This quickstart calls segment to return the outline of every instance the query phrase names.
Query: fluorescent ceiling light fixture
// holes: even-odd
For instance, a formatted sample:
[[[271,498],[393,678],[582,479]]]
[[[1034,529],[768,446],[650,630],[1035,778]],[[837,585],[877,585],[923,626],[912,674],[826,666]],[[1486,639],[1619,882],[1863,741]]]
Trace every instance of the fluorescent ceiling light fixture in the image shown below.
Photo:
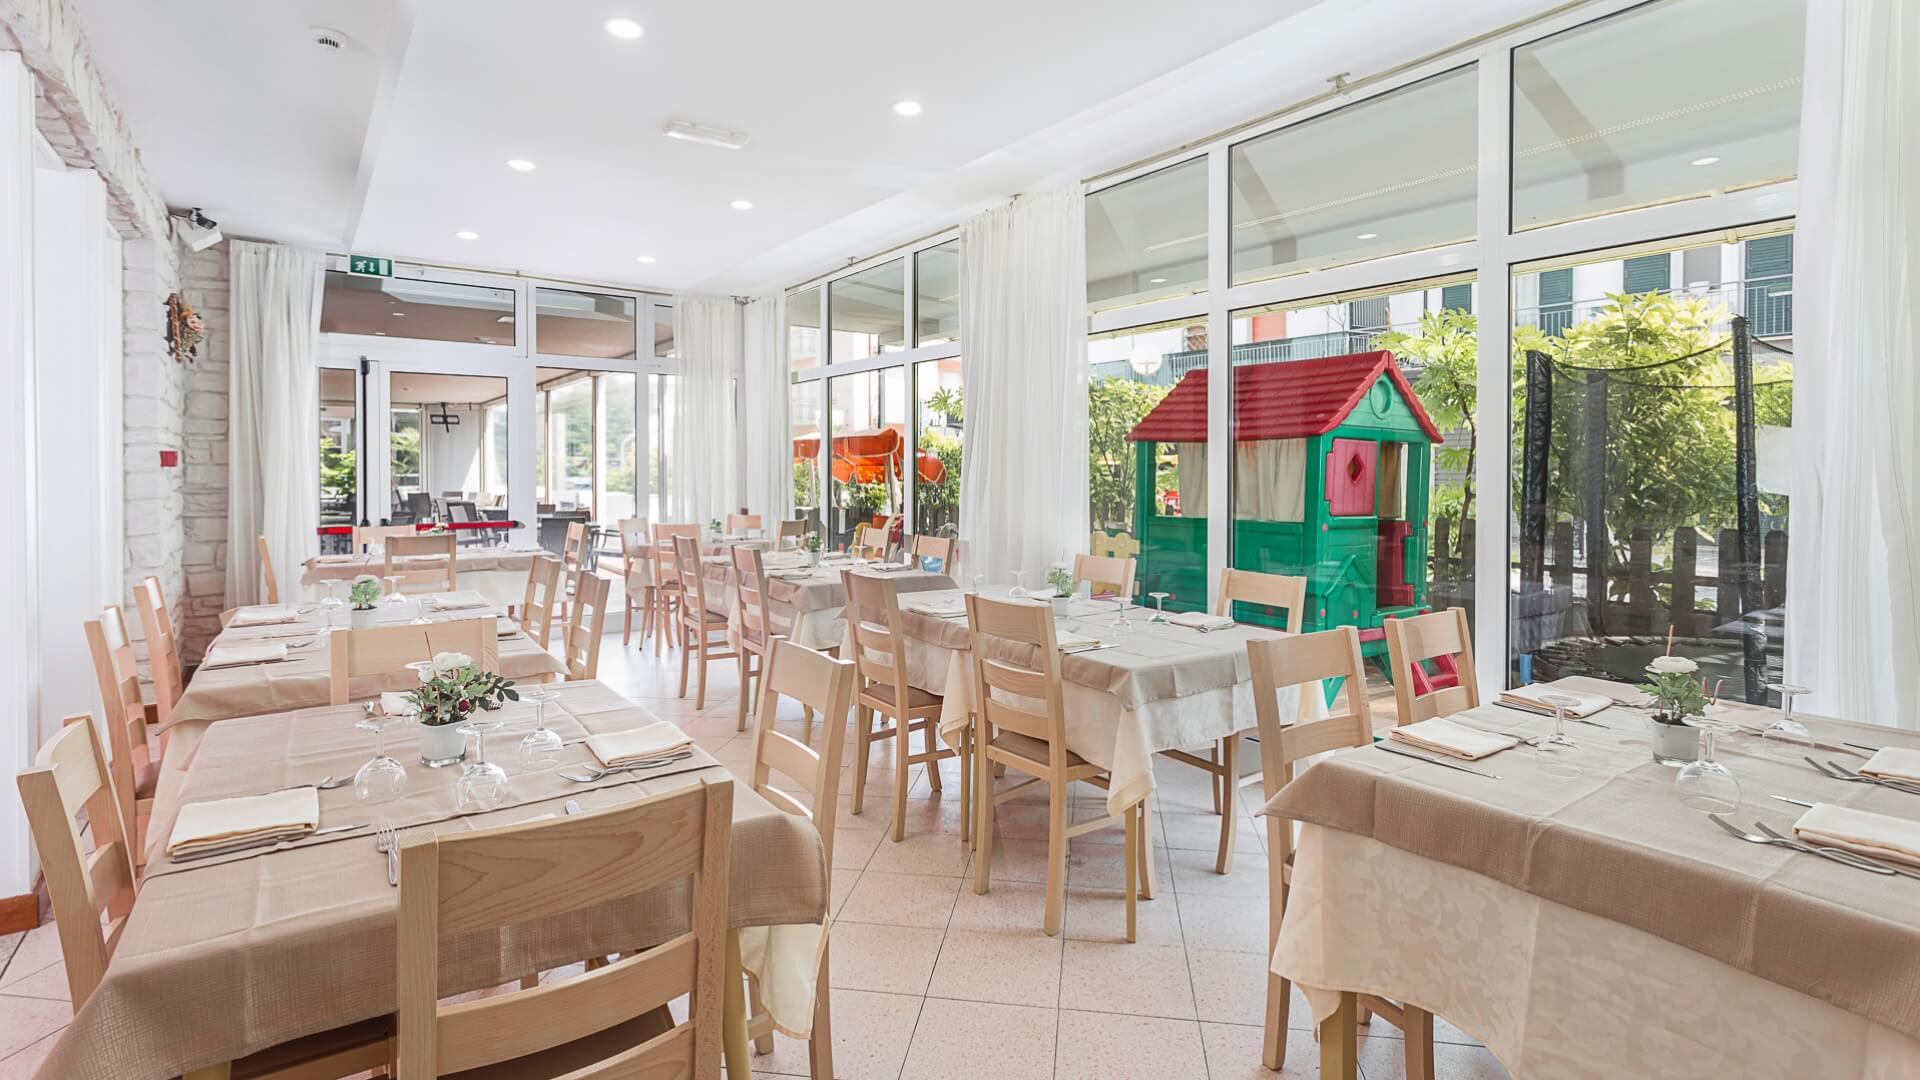
[[[1163,284],[1167,282],[1167,279],[1163,277],[1156,277],[1148,279],[1150,284]]]
[[[1356,236],[1357,240],[1365,241],[1378,238],[1379,234],[1372,232],[1366,232]]]
[[[656,262],[656,257],[649,255],[642,255],[637,257],[637,262],[644,264],[652,264]]]
[[[607,20],[604,24],[605,31],[617,38],[628,40],[638,39],[644,32],[642,25],[631,19],[615,17]]]
[[[406,317],[407,313],[399,311],[393,311],[389,313],[393,317]]]
[[[671,120],[664,126],[662,133],[665,137],[733,150],[741,149],[749,139],[749,134],[710,127],[681,120]]]
[[[1691,161],[1690,164],[1697,167],[1709,166],[1720,162],[1721,158],[1717,156],[1705,156]]]
[[[529,160],[521,158],[515,158],[507,160],[506,164],[510,169],[523,172],[533,171],[536,167],[535,163]]]
[[[920,115],[923,110],[919,102],[911,100],[902,100],[892,105],[892,110],[898,115],[904,117],[912,117]]]
[[[753,207],[753,203],[744,199],[737,199],[730,202],[731,208],[741,211],[751,210]]]
[[[456,232],[456,238],[469,241],[478,239],[478,233],[468,230],[463,230]]]

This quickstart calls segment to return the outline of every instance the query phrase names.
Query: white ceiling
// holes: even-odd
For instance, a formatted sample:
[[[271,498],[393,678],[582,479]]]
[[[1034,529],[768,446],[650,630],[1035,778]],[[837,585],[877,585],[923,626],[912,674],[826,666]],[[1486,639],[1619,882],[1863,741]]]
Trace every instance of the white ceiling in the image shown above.
[[[203,207],[231,233],[400,257],[682,291],[767,292],[942,226],[1016,191],[1070,182],[1306,97],[1335,72],[1366,74],[1551,6],[1551,0],[1487,0],[1437,9],[1425,0],[1220,0],[1175,6],[1153,0],[841,1],[832,5],[664,3],[659,0],[292,0],[285,2],[75,0],[105,79],[169,205]],[[669,118],[750,133],[750,145],[736,153],[659,136]],[[647,28],[639,41],[618,41],[600,27],[612,15],[631,16]],[[341,29],[353,44],[331,55],[310,43],[308,26]],[[904,97],[924,103],[924,115],[902,120],[889,107]],[[539,165],[527,174],[504,167],[515,156]]]

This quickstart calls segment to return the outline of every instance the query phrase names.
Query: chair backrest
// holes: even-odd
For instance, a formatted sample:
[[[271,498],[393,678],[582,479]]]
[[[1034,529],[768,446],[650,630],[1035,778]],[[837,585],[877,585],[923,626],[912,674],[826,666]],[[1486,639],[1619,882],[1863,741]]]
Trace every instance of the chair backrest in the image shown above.
[[[767,607],[763,553],[758,548],[747,545],[734,545],[729,552],[732,567],[740,634],[745,643],[757,649],[766,650],[772,635],[771,622]]]
[[[1093,595],[1133,596],[1136,562],[1134,557],[1097,556],[1085,554],[1075,554],[1072,575],[1073,584],[1077,587],[1081,581],[1091,582]]]
[[[905,637],[902,627],[896,582],[893,577],[841,570],[846,602],[844,617],[854,648],[853,660],[857,671],[856,693],[864,692],[871,683],[887,686],[893,704],[904,714],[909,697]]]
[[[330,658],[330,704],[346,704],[358,696],[371,696],[371,690],[353,693],[352,679],[388,675],[406,670],[406,664],[432,659],[437,652],[464,652],[484,671],[499,671],[497,619],[488,617],[421,624],[407,624],[359,629],[335,629],[328,639]]]
[[[704,780],[698,785],[595,812],[444,835],[417,829],[400,840],[397,1076],[423,1078],[441,1076],[574,1043],[690,994],[688,1021],[610,1059],[566,1073],[580,1080],[636,1077],[718,1079],[720,1072],[733,784]],[[513,926],[531,918],[562,916],[601,907],[690,879],[690,929],[676,938],[570,979],[443,1007],[438,979],[442,943]]]
[[[675,534],[672,538],[676,579],[682,586],[681,612],[683,623],[701,624],[710,610],[707,605],[707,581],[702,569],[701,545],[697,536]]]
[[[72,1007],[78,1011],[100,982],[135,899],[135,877],[127,840],[122,831],[106,762],[90,716],[69,717],[60,731],[40,748],[33,766],[17,775],[17,785],[46,880],[63,956]],[[74,817],[84,809],[93,832],[93,851],[84,853]],[[101,912],[109,918],[103,927]]]
[[[796,644],[784,638],[774,638],[763,661],[751,781],[753,790],[781,810],[810,818],[816,826],[825,852],[825,865],[832,866],[838,788],[846,729],[845,717],[851,705],[856,681],[855,665]],[[781,697],[797,701],[822,715],[822,744],[818,750],[776,729],[776,718]],[[809,796],[804,802],[773,782],[775,771]]]
[[[134,587],[135,599],[148,648],[150,673],[155,687],[155,701],[158,722],[163,729],[170,724],[172,711],[184,688],[184,675],[173,623],[167,608],[160,580],[155,576],[148,576]]]
[[[652,549],[648,522],[644,519],[632,517],[619,519],[617,525],[622,563],[622,578],[626,589],[635,590],[652,585]]]
[[[857,523],[849,543],[848,552],[858,557],[873,558],[884,558],[890,546],[892,531],[898,521],[898,517],[883,517],[879,523]]]
[[[562,561],[568,571],[578,570],[584,565],[587,537],[587,523],[580,521],[568,523],[562,553]]]
[[[590,680],[596,677],[601,640],[605,625],[611,580],[589,570],[575,570],[573,597],[564,644],[564,659],[570,680]]]
[[[1476,707],[1480,702],[1471,643],[1471,634],[1465,610],[1459,607],[1406,618],[1390,618],[1383,623],[1398,710],[1398,724],[1407,724]],[[1441,658],[1452,666],[1456,679],[1442,686],[1423,670],[1424,662]]]
[[[415,526],[409,524],[380,526],[354,526],[352,534],[352,549],[355,554],[368,550],[368,546],[376,542],[384,544],[387,540],[397,537],[410,537],[418,534]]]
[[[264,584],[263,593],[266,604],[276,604],[280,601],[278,583],[267,537],[263,534],[256,537],[257,555]]]
[[[1248,649],[1265,795],[1269,800],[1293,778],[1296,761],[1335,749],[1365,745],[1372,740],[1372,723],[1357,629],[1347,626],[1311,634],[1248,641]],[[1310,719],[1324,679],[1344,679],[1345,711],[1319,719]],[[1270,857],[1275,868],[1285,864],[1292,852],[1292,830],[1285,821],[1269,820]],[[1280,688],[1297,687],[1300,701],[1295,717],[1283,717],[1276,694]]]
[[[137,665],[121,610],[116,604],[104,608],[100,618],[83,624],[104,709],[110,756],[108,764],[121,825],[121,834],[129,840],[135,862],[139,863],[145,839],[138,825],[136,788],[139,773],[152,765],[153,757]]]
[[[937,572],[951,575],[957,572],[957,539],[950,537],[942,537],[929,534],[920,534],[915,537],[911,548],[917,564],[928,558],[938,559]]]
[[[455,557],[456,539],[452,532],[437,535],[421,534],[389,537],[385,543],[385,576],[398,578],[401,591],[452,591],[457,588],[457,561]],[[444,562],[431,562],[399,568],[396,561],[403,558],[437,558]]]
[[[520,625],[540,649],[548,649],[551,641],[553,622],[558,606],[560,585],[564,568],[560,560],[549,555],[534,557],[529,569],[528,583],[519,612]]]
[[[976,710],[991,730],[998,727],[1048,743],[1051,769],[1059,773],[1066,768],[1067,756],[1058,649],[1051,606],[1047,603],[1021,599],[998,600],[970,593],[964,597],[969,621]],[[1009,695],[1041,702],[1041,711],[1008,702]]]
[[[406,506],[408,511],[412,516],[415,522],[424,523],[431,521],[434,517],[433,508],[433,497],[427,492],[415,492],[406,496]]]
[[[810,525],[809,521],[804,518],[781,521],[778,526],[777,538],[780,547],[785,548],[789,539],[793,540],[796,546],[802,541],[809,531]]]
[[[674,541],[680,537],[690,537],[698,541],[701,527],[696,524],[654,524],[653,534],[656,557],[656,568],[657,584],[666,585],[681,584]]]
[[[1305,577],[1288,576],[1228,568],[1222,571],[1215,614],[1233,617],[1232,604],[1236,602],[1284,608],[1287,613],[1285,630],[1290,633],[1299,633],[1304,615],[1307,581]]]
[[[474,502],[466,500],[450,500],[447,504],[448,513],[450,522],[459,523],[472,523],[479,520],[477,509]]]
[[[729,533],[738,534],[746,530],[758,530],[762,528],[762,519],[760,514],[746,514],[729,514],[726,518],[726,528]]]

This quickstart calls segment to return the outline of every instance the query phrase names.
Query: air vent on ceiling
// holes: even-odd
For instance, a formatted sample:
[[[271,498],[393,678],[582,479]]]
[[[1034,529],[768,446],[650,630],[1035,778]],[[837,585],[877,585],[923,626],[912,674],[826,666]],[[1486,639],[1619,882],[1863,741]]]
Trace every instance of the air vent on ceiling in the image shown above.
[[[309,28],[311,39],[315,45],[330,51],[338,51],[344,49],[347,44],[347,39],[344,34],[336,30],[318,26]]]

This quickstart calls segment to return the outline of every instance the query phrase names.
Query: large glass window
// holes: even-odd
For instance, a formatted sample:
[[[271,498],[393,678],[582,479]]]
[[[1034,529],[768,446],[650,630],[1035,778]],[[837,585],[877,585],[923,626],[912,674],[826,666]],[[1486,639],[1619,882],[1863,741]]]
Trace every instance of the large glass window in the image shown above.
[[[815,287],[790,293],[787,298],[787,314],[788,354],[791,369],[797,371],[815,368],[821,363],[820,309],[821,288]]]
[[[958,341],[959,333],[959,290],[960,258],[958,239],[918,252],[915,256],[916,305],[915,310],[915,345],[928,346]]]
[[[823,534],[824,490],[821,474],[821,441],[824,436],[822,421],[822,385],[818,380],[793,384],[790,388],[790,417],[792,448],[792,501],[795,517],[808,520],[810,531]]]
[[[1796,173],[1806,0],[1664,0],[1578,27],[1513,50],[1513,226],[1517,230],[1793,177]]]
[[[830,363],[843,363],[904,349],[905,322],[904,259],[896,259],[832,281],[829,286],[829,315],[832,332]]]
[[[829,383],[831,427],[830,482],[832,511],[828,529],[833,546],[845,544],[851,537],[854,525],[863,522],[875,524],[900,515],[904,502],[907,435],[907,389],[905,368],[894,367],[833,378]]]
[[[1207,163],[1203,157],[1091,193],[1086,201],[1088,299],[1091,310],[1100,311],[1204,291],[1207,284]]]
[[[355,384],[357,375],[350,369],[322,368],[319,372],[319,420],[320,440],[319,469],[320,525],[354,525],[359,518],[357,457],[359,446]],[[330,538],[322,542],[322,553],[344,553],[351,547],[346,538]]]
[[[663,522],[664,509],[669,503],[670,454],[673,443],[678,376],[657,373],[647,375],[650,409],[648,430],[649,494],[648,517],[651,522]]]
[[[964,417],[960,358],[924,361],[915,365],[916,401],[916,459],[914,469],[914,525],[916,533],[958,536]]]
[[[516,290],[406,278],[369,277],[329,269],[325,274],[320,328],[322,332],[509,346],[516,343]]]
[[[1476,235],[1477,165],[1477,69],[1469,65],[1236,145],[1231,156],[1232,281],[1236,285],[1301,271],[1470,240]]]
[[[434,521],[473,522],[506,517],[508,488],[505,463],[507,379],[393,370],[389,376],[391,505],[386,516],[395,523]],[[461,545],[485,544],[505,535],[479,531],[461,534]]]
[[[1791,312],[1779,304],[1792,290],[1790,248],[1783,236],[1708,244],[1629,258],[1603,258],[1514,277],[1513,579],[1508,648],[1517,680],[1588,674],[1632,682],[1672,633],[1674,653],[1692,658],[1726,697],[1767,701],[1766,684],[1779,678],[1792,446]],[[1628,284],[1638,274],[1652,288]]]
[[[579,517],[609,526],[620,519],[635,515],[637,491],[636,456],[636,374],[625,372],[586,371],[541,366],[537,371],[536,413],[540,426],[536,496],[542,516]],[[561,530],[542,525],[544,544],[547,533]]]
[[[1091,553],[1138,557],[1136,584],[1140,593],[1167,592],[1167,610],[1207,610],[1207,327],[1203,318],[1096,335],[1089,340],[1089,460]]]
[[[637,336],[636,300],[630,297],[542,287],[534,289],[536,309],[535,329],[537,350],[542,354],[610,359],[632,359],[635,355]]]

